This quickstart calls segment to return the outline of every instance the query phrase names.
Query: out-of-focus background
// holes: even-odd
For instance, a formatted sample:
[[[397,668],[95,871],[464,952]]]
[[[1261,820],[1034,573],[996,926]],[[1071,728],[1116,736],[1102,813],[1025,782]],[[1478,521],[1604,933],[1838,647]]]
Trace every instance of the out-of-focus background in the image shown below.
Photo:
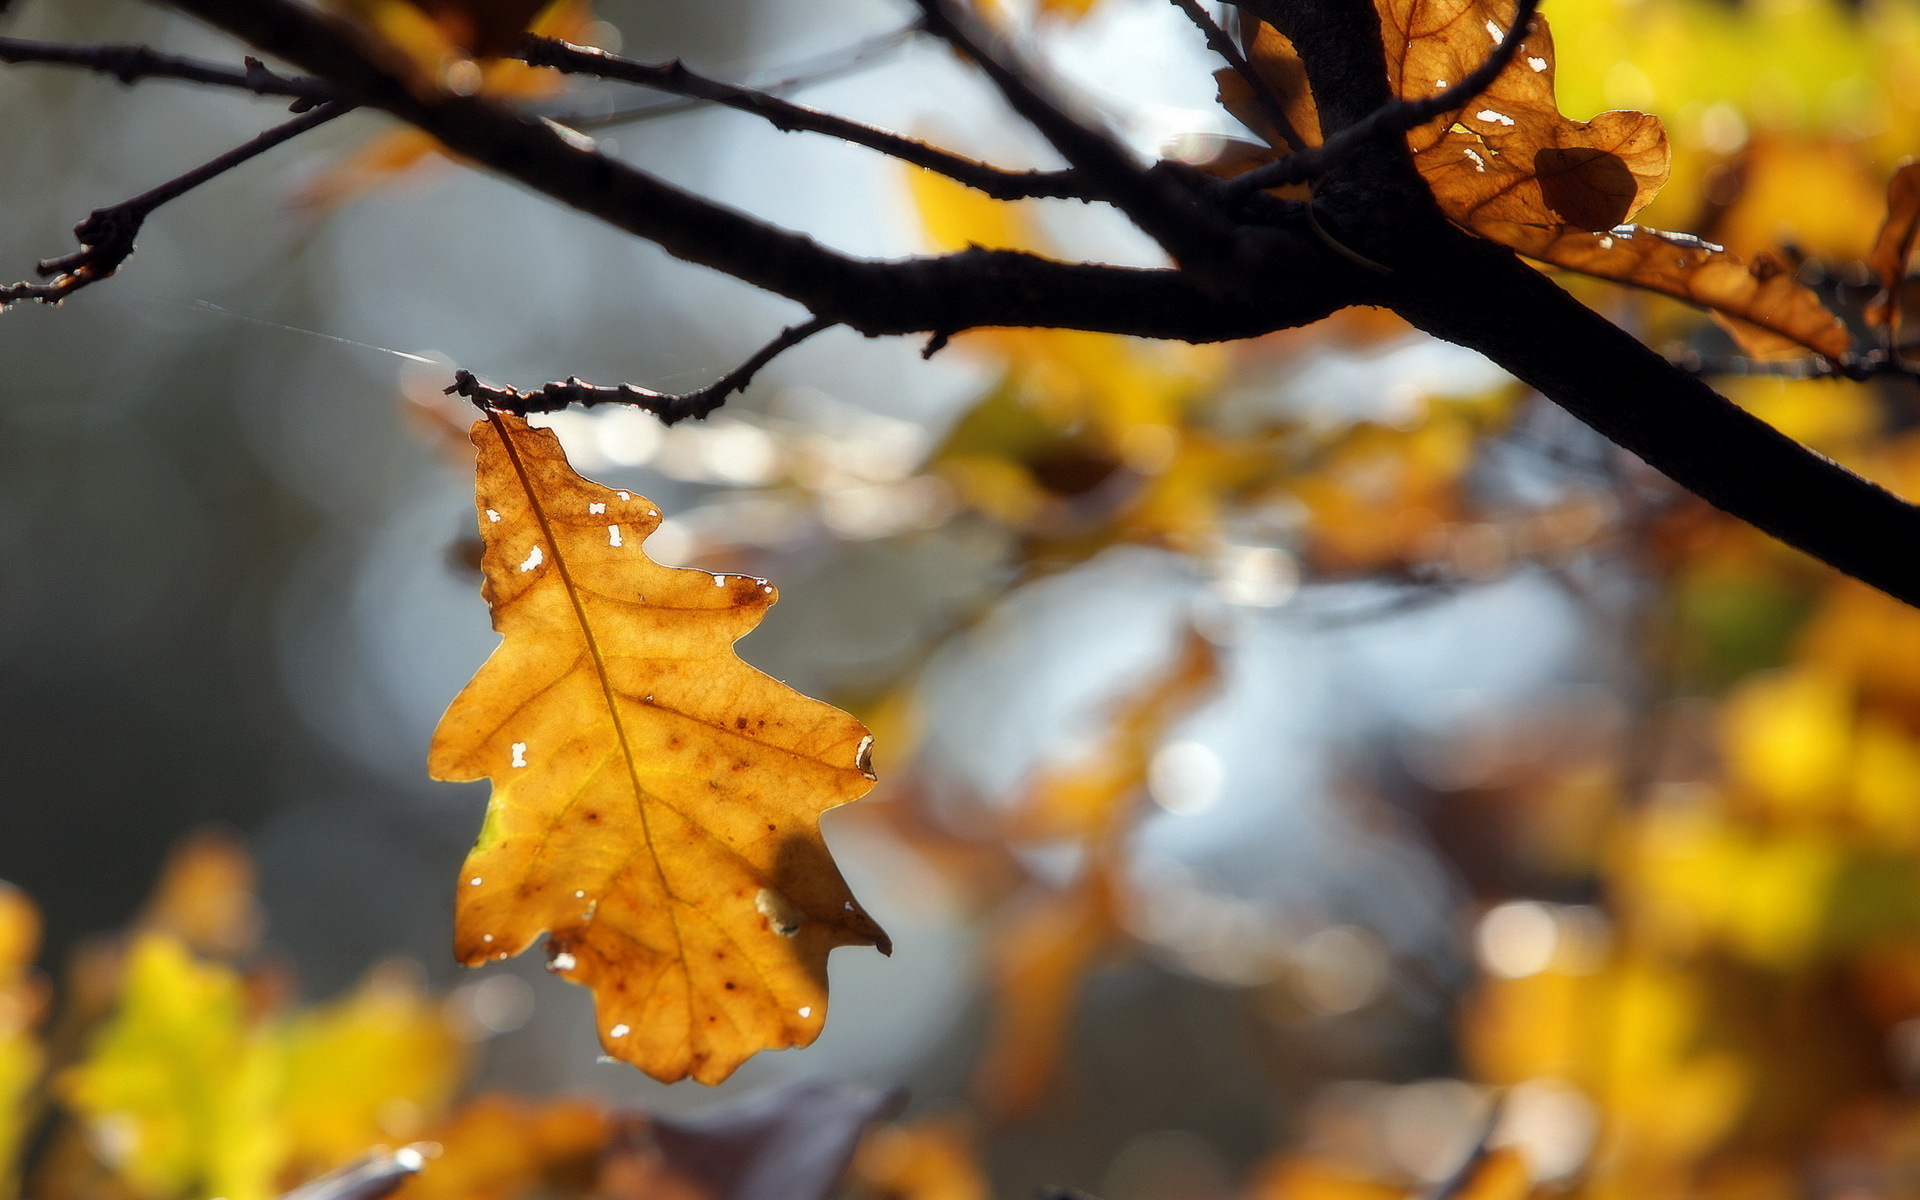
[[[240,878],[255,864],[261,923],[225,953],[275,976],[280,1006],[335,1004],[379,963],[405,959],[459,1027],[468,1089],[594,1097],[609,1107],[686,1114],[805,1079],[907,1086],[899,1138],[948,1138],[947,1198],[1066,1185],[1112,1200],[1397,1196],[1448,1177],[1491,1128],[1537,1186],[1603,1195],[1908,1196],[1920,1185],[1920,617],[1705,510],[1477,358],[1366,311],[1241,346],[1195,348],[1053,332],[977,331],[923,362],[919,345],[830,331],[781,358],[711,420],[667,429],[629,410],[551,418],[579,471],[651,497],[669,518],[647,547],[657,560],[768,576],[783,598],[739,651],[751,663],[870,722],[882,785],[823,826],[854,889],[897,948],[832,957],[832,1017],[814,1047],[756,1058],[720,1089],[660,1085],[598,1056],[589,996],[522,960],[467,973],[449,955],[451,885],[487,797],[424,777],[433,724],[495,642],[479,597],[465,417],[438,395],[456,366],[519,387],[567,376],[685,390],[728,371],[798,311],[409,142],[378,116],[351,114],[162,209],[122,272],[57,309],[21,306],[0,316],[0,871],[39,907],[51,980],[137,919],[173,846],[211,824],[241,839],[200,845]],[[1894,162],[1920,148],[1920,7],[1909,0],[1551,0],[1563,109],[1644,108],[1667,119],[1676,174],[1645,222],[1789,257],[1850,318],[1872,291],[1863,269]],[[998,243],[1111,262],[1154,263],[1154,249],[1110,214],[1071,202],[996,206],[859,149],[625,89],[501,74],[487,86],[591,131],[605,149],[687,187],[865,256]],[[975,76],[886,0],[599,2],[563,12],[567,37],[753,84],[1006,165],[1053,165]],[[280,116],[274,103],[191,86],[23,66],[0,71],[0,275],[67,251],[73,222],[239,143]],[[1194,154],[1238,127],[1214,101],[1213,59],[1176,7],[1153,0],[1006,9],[1031,49],[1143,154]],[[1727,392],[1788,432],[1898,488],[1920,482],[1912,387],[1737,379]],[[4,33],[239,58],[239,49],[185,20],[132,0],[19,0]],[[1661,348],[1718,351],[1725,336],[1679,307],[1589,286],[1582,297]],[[22,1142],[113,1159],[150,1149],[71,1081],[52,1090],[90,1132],[64,1143],[41,1112]],[[854,1182],[874,1194],[932,1197],[873,1151]],[[211,1176],[185,1169],[120,1187],[185,1196]],[[390,1140],[432,1128],[386,1109]],[[88,1053],[75,1031],[54,1062]]]

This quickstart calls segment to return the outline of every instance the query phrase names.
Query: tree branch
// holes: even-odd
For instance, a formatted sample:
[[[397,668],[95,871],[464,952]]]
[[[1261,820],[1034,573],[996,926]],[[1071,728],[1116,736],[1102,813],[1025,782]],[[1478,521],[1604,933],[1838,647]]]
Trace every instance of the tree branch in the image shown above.
[[[1113,138],[1076,118],[978,24],[947,0],[917,0],[930,32],[976,63],[1015,111],[1047,139],[1100,196],[1116,206],[1156,242],[1183,268],[1198,274],[1203,282],[1230,293],[1237,276],[1232,228],[1222,215],[1196,202],[1196,194],[1179,186],[1169,176],[1145,171]]]
[[[877,56],[904,44],[924,28],[918,19],[902,27],[861,41],[852,45],[787,66],[783,77],[766,83],[751,85],[755,90],[777,97],[790,91],[837,78],[862,68]],[[546,114],[561,124],[583,130],[659,118],[701,109],[704,102],[685,98],[676,99],[594,113]]]
[[[707,386],[690,393],[677,394],[663,393],[630,385],[591,385],[573,376],[562,382],[550,382],[536,392],[526,392],[482,384],[469,370],[456,371],[454,384],[443,390],[448,394],[458,394],[488,408],[523,415],[534,412],[553,412],[572,406],[587,408],[610,403],[629,405],[654,413],[668,427],[686,418],[704,419],[734,393],[744,390],[762,367],[783,352],[836,323],[828,319],[816,318],[786,329],[736,369]]]
[[[303,102],[293,111],[302,111],[320,102],[336,98],[334,90],[318,79],[280,76],[255,59],[247,58],[243,69],[162,53],[141,45],[77,45],[0,36],[0,63],[64,65],[83,68],[114,76],[124,85],[148,78],[169,78],[195,83],[239,89],[262,95],[291,97]]]
[[[1367,275],[1315,242],[1295,204],[1261,206],[1269,225],[1243,224],[1233,229],[1230,285],[1244,289],[1239,299],[1224,299],[1219,277],[1197,282],[1188,271],[1146,271],[1052,262],[1029,255],[978,250],[932,259],[861,262],[701,198],[596,153],[579,135],[510,113],[490,102],[405,84],[359,45],[353,29],[290,0],[167,0],[336,85],[346,97],[386,110],[437,137],[452,150],[696,262],[797,300],[817,315],[872,334],[951,332],[983,324],[1077,328],[1204,341],[1238,338],[1307,321],[1350,304],[1386,304],[1434,335],[1478,349],[1610,438],[1724,510],[1909,603],[1920,603],[1920,558],[1898,549],[1920,542],[1920,510],[1798,445],[1682,373],[1493,243],[1474,238],[1445,221],[1402,143],[1370,139],[1315,194],[1320,217],[1395,274]],[[1278,21],[1301,53],[1327,128],[1338,132],[1390,103],[1377,15],[1370,0],[1239,0]],[[1084,131],[1053,108],[1020,101],[1066,143]],[[981,59],[1011,96],[1029,96],[1017,74]],[[1092,144],[1135,173],[1118,148],[1092,134]],[[947,11],[940,0],[920,0],[934,13]]]
[[[1920,509],[1781,434],[1690,376],[1575,299],[1506,249],[1460,231],[1452,231],[1422,272],[1396,274],[1392,308],[1426,332],[1480,351],[1612,441],[1717,507],[1830,565],[1910,604],[1920,604],[1920,557],[1899,548],[1920,545]]]
[[[1062,263],[1018,252],[971,250],[945,256],[885,262],[855,259],[659,180],[646,172],[598,153],[586,139],[547,122],[514,114],[487,100],[410,87],[363,50],[353,27],[289,0],[163,0],[323,79],[366,106],[382,109],[432,135],[454,152],[628,232],[653,241],[675,257],[721,271],[867,334],[950,333],[984,325],[1068,328],[1201,342],[1237,339],[1311,322],[1351,303],[1363,302],[1372,281],[1319,245],[1301,220],[1244,238],[1247,270],[1263,284],[1251,299],[1226,300],[1180,272]]]
[[[353,105],[330,100],[293,119],[269,129],[240,146],[146,192],[115,205],[95,210],[73,229],[81,249],[59,258],[40,261],[36,273],[52,282],[41,284],[26,282],[0,286],[0,310],[25,299],[56,304],[75,291],[113,275],[134,250],[136,238],[147,217],[160,206],[280,144],[350,111]]]
[[[676,95],[710,102],[757,116],[784,132],[803,131],[827,135],[883,153],[955,180],[999,200],[1045,198],[1092,199],[1078,171],[1009,171],[947,152],[918,141],[777,98],[765,92],[712,80],[687,69],[678,59],[662,64],[648,64],[553,38],[527,36],[520,57],[530,65],[636,84]]]

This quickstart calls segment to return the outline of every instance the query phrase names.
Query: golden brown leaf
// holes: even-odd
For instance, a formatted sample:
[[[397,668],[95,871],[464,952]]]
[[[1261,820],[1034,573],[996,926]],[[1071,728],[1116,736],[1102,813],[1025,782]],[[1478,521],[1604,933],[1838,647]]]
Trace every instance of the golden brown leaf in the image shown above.
[[[1316,104],[1307,81],[1304,65],[1290,39],[1264,22],[1250,22],[1251,34],[1245,40],[1244,52],[1248,62],[1305,146],[1319,146],[1323,139]],[[1284,140],[1248,81],[1236,70],[1230,67],[1215,71],[1219,101],[1229,112],[1280,152],[1288,150]]]
[[[1662,293],[1706,308],[1722,320],[1747,353],[1757,357],[1798,356],[1808,349],[1838,359],[1851,347],[1844,325],[1772,255],[1758,255],[1750,262],[1700,240],[1623,225],[1655,196],[1668,177],[1670,149],[1659,118],[1641,112],[1610,111],[1583,122],[1562,115],[1554,95],[1555,54],[1548,22],[1537,14],[1514,59],[1487,89],[1469,103],[1407,133],[1416,166],[1446,215],[1464,228],[1554,266]],[[1439,93],[1480,66],[1509,29],[1517,7],[1509,0],[1378,0],[1390,83],[1398,99],[1417,100]],[[1302,66],[1289,41],[1262,25],[1248,48],[1249,60],[1310,145],[1321,138]],[[1282,153],[1284,148],[1246,83],[1231,72],[1218,72],[1220,97],[1230,111]],[[1227,175],[1256,166],[1258,156],[1238,150],[1219,156],[1205,168]]]
[[[484,826],[463,870],[456,915],[456,954],[468,965],[519,953],[546,931],[551,969],[594,990],[603,1047],[658,1078],[719,1082],[757,1050],[811,1043],[825,1020],[827,952],[840,945],[890,946],[885,934],[855,903],[817,830],[819,813],[863,795],[872,785],[864,726],[748,667],[731,649],[774,601],[774,589],[757,578],[659,566],[640,549],[661,518],[648,499],[586,481],[572,471],[554,434],[498,412],[474,425],[485,595],[504,641],[443,717],[431,748],[430,773],[444,780],[493,779],[494,791]]]
[[[1695,238],[1621,226],[1652,199],[1668,177],[1670,149],[1659,118],[1639,112],[1607,111],[1584,123],[1561,115],[1554,95],[1554,48],[1547,20],[1537,15],[1515,58],[1486,91],[1461,109],[1408,133],[1417,166],[1443,211],[1458,224],[1541,262],[1688,300],[1717,314],[1750,356],[1800,355],[1804,348],[1838,359],[1851,347],[1844,325],[1770,254],[1748,261]],[[1403,100],[1438,92],[1478,67],[1511,24],[1515,7],[1509,0],[1379,0],[1391,85]]]
[[[1888,184],[1886,217],[1867,259],[1868,264],[1881,286],[1881,294],[1867,307],[1866,318],[1870,325],[1898,327],[1900,313],[1894,299],[1920,233],[1920,162],[1908,161],[1895,171]]]
[[[1479,232],[1482,223],[1494,221],[1603,231],[1625,222],[1649,201],[1668,177],[1669,147],[1659,118],[1636,112],[1606,112],[1585,123],[1561,115],[1553,88],[1554,50],[1546,20],[1537,16],[1516,57],[1485,91],[1462,108],[1408,132],[1416,164],[1448,217]],[[1516,6],[1505,0],[1379,0],[1390,85],[1401,99],[1419,99],[1440,92],[1480,67],[1511,25]]]
[[[1523,224],[1488,222],[1475,230],[1535,259],[1578,272],[1654,291],[1706,308],[1722,319],[1747,352],[1755,356],[1800,355],[1808,348],[1834,359],[1846,354],[1852,341],[1843,323],[1824,306],[1816,294],[1799,282],[1790,268],[1764,253],[1749,263],[1715,245],[1690,236],[1629,225],[1601,234],[1569,227],[1553,230]]]

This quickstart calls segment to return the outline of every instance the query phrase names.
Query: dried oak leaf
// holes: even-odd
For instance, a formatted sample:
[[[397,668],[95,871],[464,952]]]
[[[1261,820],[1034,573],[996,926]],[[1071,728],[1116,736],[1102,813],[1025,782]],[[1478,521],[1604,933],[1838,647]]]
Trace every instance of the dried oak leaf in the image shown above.
[[[1698,239],[1624,225],[1655,196],[1668,177],[1669,145],[1658,117],[1631,111],[1605,111],[1586,123],[1561,115],[1554,94],[1554,50],[1548,22],[1537,15],[1513,60],[1488,89],[1461,109],[1408,132],[1415,163],[1443,211],[1459,225],[1544,263],[1665,294],[1706,308],[1719,317],[1747,353],[1758,356],[1798,355],[1808,348],[1834,359],[1846,354],[1852,342],[1842,323],[1781,262],[1765,254],[1751,262]],[[1434,93],[1477,68],[1510,28],[1516,7],[1507,0],[1379,0],[1390,82],[1397,96],[1409,100]]]
[[[470,965],[519,953],[546,931],[550,969],[594,991],[602,1046],[660,1080],[721,1081],[757,1050],[809,1044],[826,1015],[826,953],[840,945],[891,946],[885,934],[855,903],[818,831],[818,815],[869,791],[868,731],[852,717],[788,688],[738,660],[731,645],[759,622],[776,593],[758,578],[660,566],[640,549],[661,518],[648,499],[587,481],[572,471],[554,434],[495,412],[474,425],[485,597],[504,641],[447,711],[432,742],[429,772],[443,781],[491,778],[494,788],[485,823],[463,870],[456,911],[455,954]]]
[[[1798,357],[1810,349],[1834,359],[1846,355],[1852,341],[1842,322],[1825,307],[1814,292],[1798,281],[1792,268],[1765,252],[1749,261],[1695,237],[1627,224],[1602,234],[1567,228],[1556,230],[1505,223],[1478,231],[1532,258],[1581,273],[1658,292],[1705,308],[1732,334],[1747,354],[1757,357]]]
[[[1553,93],[1554,49],[1546,20],[1536,17],[1512,62],[1485,91],[1463,106],[1407,133],[1415,163],[1449,218],[1476,231],[1486,222],[1510,222],[1553,229],[1607,230],[1626,221],[1652,199],[1669,175],[1669,145],[1658,117],[1629,111],[1603,112],[1587,123],[1562,116]],[[1379,0],[1389,84],[1400,99],[1417,99],[1436,94],[1480,67],[1511,26],[1516,6],[1496,0]]]
[[[1709,309],[1752,356],[1800,355],[1807,349],[1838,359],[1852,344],[1843,324],[1777,260],[1763,254],[1750,263],[1710,243],[1624,224],[1653,198],[1668,176],[1669,147],[1659,118],[1639,112],[1607,111],[1584,123],[1561,115],[1554,94],[1555,55],[1548,22],[1537,14],[1514,59],[1487,90],[1460,108],[1407,133],[1416,166],[1448,218],[1473,232],[1549,265],[1665,294]],[[1438,93],[1478,68],[1510,28],[1517,7],[1509,0],[1377,0],[1390,83],[1397,98],[1415,100]],[[1288,40],[1262,25],[1248,43],[1249,60],[1310,145],[1321,135],[1298,57]],[[1224,71],[1219,75],[1221,100],[1236,117],[1278,147],[1274,132],[1244,82]]]

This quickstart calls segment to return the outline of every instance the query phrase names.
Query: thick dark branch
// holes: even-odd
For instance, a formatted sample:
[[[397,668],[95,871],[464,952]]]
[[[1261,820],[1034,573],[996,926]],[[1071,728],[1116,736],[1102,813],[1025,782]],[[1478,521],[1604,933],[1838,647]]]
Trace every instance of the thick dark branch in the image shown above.
[[[1920,557],[1901,548],[1920,545],[1920,510],[1780,433],[1673,366],[1625,332],[1588,309],[1504,248],[1459,231],[1446,230],[1421,270],[1396,274],[1392,307],[1422,329],[1485,354],[1614,442],[1721,509],[1908,604],[1920,604]]]
[[[330,82],[350,97],[391,113],[436,137],[453,152],[660,246],[673,256],[721,271],[869,335],[957,331],[984,325],[1072,328],[1201,342],[1234,339],[1306,323],[1359,300],[1363,280],[1304,233],[1273,228],[1256,246],[1262,279],[1276,281],[1253,300],[1226,301],[1179,272],[1062,263],[1015,252],[975,250],[940,257],[881,262],[854,259],[679,188],[597,152],[585,139],[545,122],[516,115],[485,99],[416,90],[374,61],[350,26],[289,0],[165,0]]]
[[[72,66],[112,75],[126,85],[147,78],[170,78],[195,83],[240,89],[263,95],[291,97],[310,105],[334,98],[336,93],[320,79],[280,76],[255,59],[247,58],[243,69],[162,53],[141,45],[74,45],[0,36],[0,63],[18,64],[31,63]]]
[[[1539,0],[1520,0],[1516,19],[1486,60],[1465,78],[1431,96],[1416,100],[1397,100],[1374,109],[1367,117],[1337,132],[1321,146],[1296,153],[1223,182],[1219,187],[1224,198],[1234,201],[1254,191],[1314,180],[1340,165],[1361,145],[1376,138],[1401,135],[1443,114],[1461,108],[1487,89],[1512,61],[1528,34]]]
[[[135,240],[146,218],[157,208],[271,148],[351,110],[352,105],[331,100],[266,131],[238,147],[148,191],[113,206],[95,210],[73,230],[81,248],[71,254],[37,263],[37,274],[52,281],[44,284],[25,282],[0,286],[0,309],[24,299],[56,304],[76,290],[113,275],[135,249]]]
[[[1292,152],[1299,153],[1307,148],[1305,141],[1294,127],[1283,105],[1223,28],[1200,5],[1197,0],[1171,0],[1202,32],[1211,48],[1244,80],[1269,121]]]
[[[685,418],[704,419],[731,395],[745,389],[760,369],[781,353],[836,323],[830,320],[819,318],[788,328],[740,366],[713,383],[689,393],[662,393],[631,385],[591,385],[573,376],[562,382],[550,382],[534,393],[484,385],[470,371],[456,371],[454,384],[444,390],[448,394],[458,394],[488,408],[524,415],[534,412],[553,412],[572,406],[587,408],[610,403],[639,407],[658,416],[662,423],[669,426]]]
[[[919,141],[780,99],[765,92],[717,81],[688,70],[678,59],[662,64],[650,64],[551,38],[528,36],[520,56],[530,65],[636,84],[672,94],[714,103],[757,116],[784,132],[803,131],[827,135],[889,155],[943,175],[1000,200],[1041,197],[1091,199],[1080,175],[1074,171],[1009,171],[938,149]]]
[[[1120,209],[1183,267],[1224,292],[1235,276],[1235,250],[1231,227],[1220,214],[1195,202],[1197,197],[1165,175],[1146,171],[1113,138],[1075,117],[989,34],[948,0],[917,0],[930,33],[942,38],[979,67],[1016,112],[1046,138],[1100,196]]]

